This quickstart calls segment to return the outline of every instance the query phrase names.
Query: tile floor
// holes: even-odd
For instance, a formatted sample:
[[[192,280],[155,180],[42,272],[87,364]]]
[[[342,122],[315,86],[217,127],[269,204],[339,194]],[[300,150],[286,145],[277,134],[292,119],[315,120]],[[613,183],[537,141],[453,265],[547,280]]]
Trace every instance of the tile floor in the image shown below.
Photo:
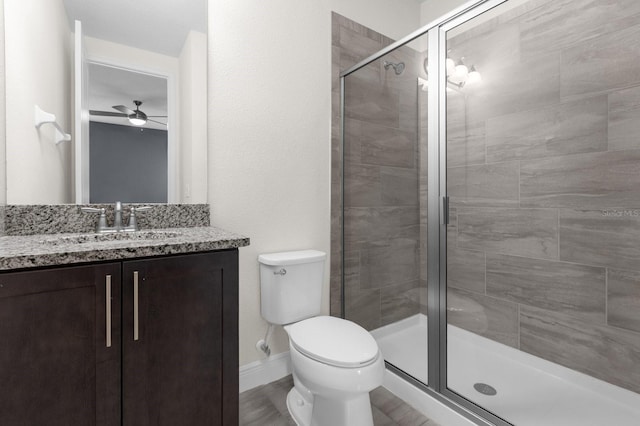
[[[296,426],[287,410],[286,403],[286,396],[293,385],[291,375],[275,382],[246,391],[240,394],[240,425],[247,426]],[[438,426],[438,424],[424,416],[383,387],[380,387],[371,392],[371,399],[375,426]]]

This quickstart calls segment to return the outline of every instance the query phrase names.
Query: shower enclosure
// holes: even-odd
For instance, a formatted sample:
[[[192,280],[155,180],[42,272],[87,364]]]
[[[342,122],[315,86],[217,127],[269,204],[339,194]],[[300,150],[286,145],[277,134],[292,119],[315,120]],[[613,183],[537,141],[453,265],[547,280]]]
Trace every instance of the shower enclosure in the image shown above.
[[[333,87],[341,114],[335,114],[332,206],[332,313],[359,323],[373,333],[391,370],[480,423],[530,425],[637,425],[640,413],[640,297],[640,2],[628,0],[489,0],[466,5],[398,42],[334,14],[334,69],[340,69],[340,84]]]

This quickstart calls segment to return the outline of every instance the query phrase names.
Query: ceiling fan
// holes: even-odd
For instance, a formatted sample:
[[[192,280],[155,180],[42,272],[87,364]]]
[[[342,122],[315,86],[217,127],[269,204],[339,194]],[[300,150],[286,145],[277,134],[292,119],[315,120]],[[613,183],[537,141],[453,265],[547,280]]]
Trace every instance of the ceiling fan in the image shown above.
[[[149,117],[159,118],[168,116],[149,116],[139,109],[143,102],[138,100],[132,100],[136,107],[135,111],[123,105],[118,105],[111,107],[120,112],[89,110],[90,115],[98,116],[119,117],[126,117],[132,125],[141,126],[149,121],[167,126],[167,124],[162,122],[150,119]]]

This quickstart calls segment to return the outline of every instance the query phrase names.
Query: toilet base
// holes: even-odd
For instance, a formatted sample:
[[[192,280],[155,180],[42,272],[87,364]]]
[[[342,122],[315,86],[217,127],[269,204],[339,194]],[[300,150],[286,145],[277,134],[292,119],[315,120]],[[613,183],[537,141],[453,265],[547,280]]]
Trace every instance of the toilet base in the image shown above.
[[[293,419],[298,426],[373,426],[373,421],[369,395],[368,393],[363,394],[347,401],[338,401],[316,397],[313,404],[304,399],[297,389],[293,387],[287,396],[287,408]]]
[[[306,401],[305,400],[295,387],[290,390],[287,396],[286,402],[287,404],[287,408],[296,425],[301,426],[309,426],[311,423],[313,404]]]

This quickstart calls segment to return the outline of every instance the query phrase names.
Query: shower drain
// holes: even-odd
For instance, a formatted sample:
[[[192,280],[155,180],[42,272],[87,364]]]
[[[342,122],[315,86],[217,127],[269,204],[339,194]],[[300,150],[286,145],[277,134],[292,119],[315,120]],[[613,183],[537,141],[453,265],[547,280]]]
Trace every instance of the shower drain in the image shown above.
[[[493,396],[497,394],[497,390],[493,387],[487,384],[483,383],[475,383],[473,386],[476,391],[482,394],[490,396]]]

